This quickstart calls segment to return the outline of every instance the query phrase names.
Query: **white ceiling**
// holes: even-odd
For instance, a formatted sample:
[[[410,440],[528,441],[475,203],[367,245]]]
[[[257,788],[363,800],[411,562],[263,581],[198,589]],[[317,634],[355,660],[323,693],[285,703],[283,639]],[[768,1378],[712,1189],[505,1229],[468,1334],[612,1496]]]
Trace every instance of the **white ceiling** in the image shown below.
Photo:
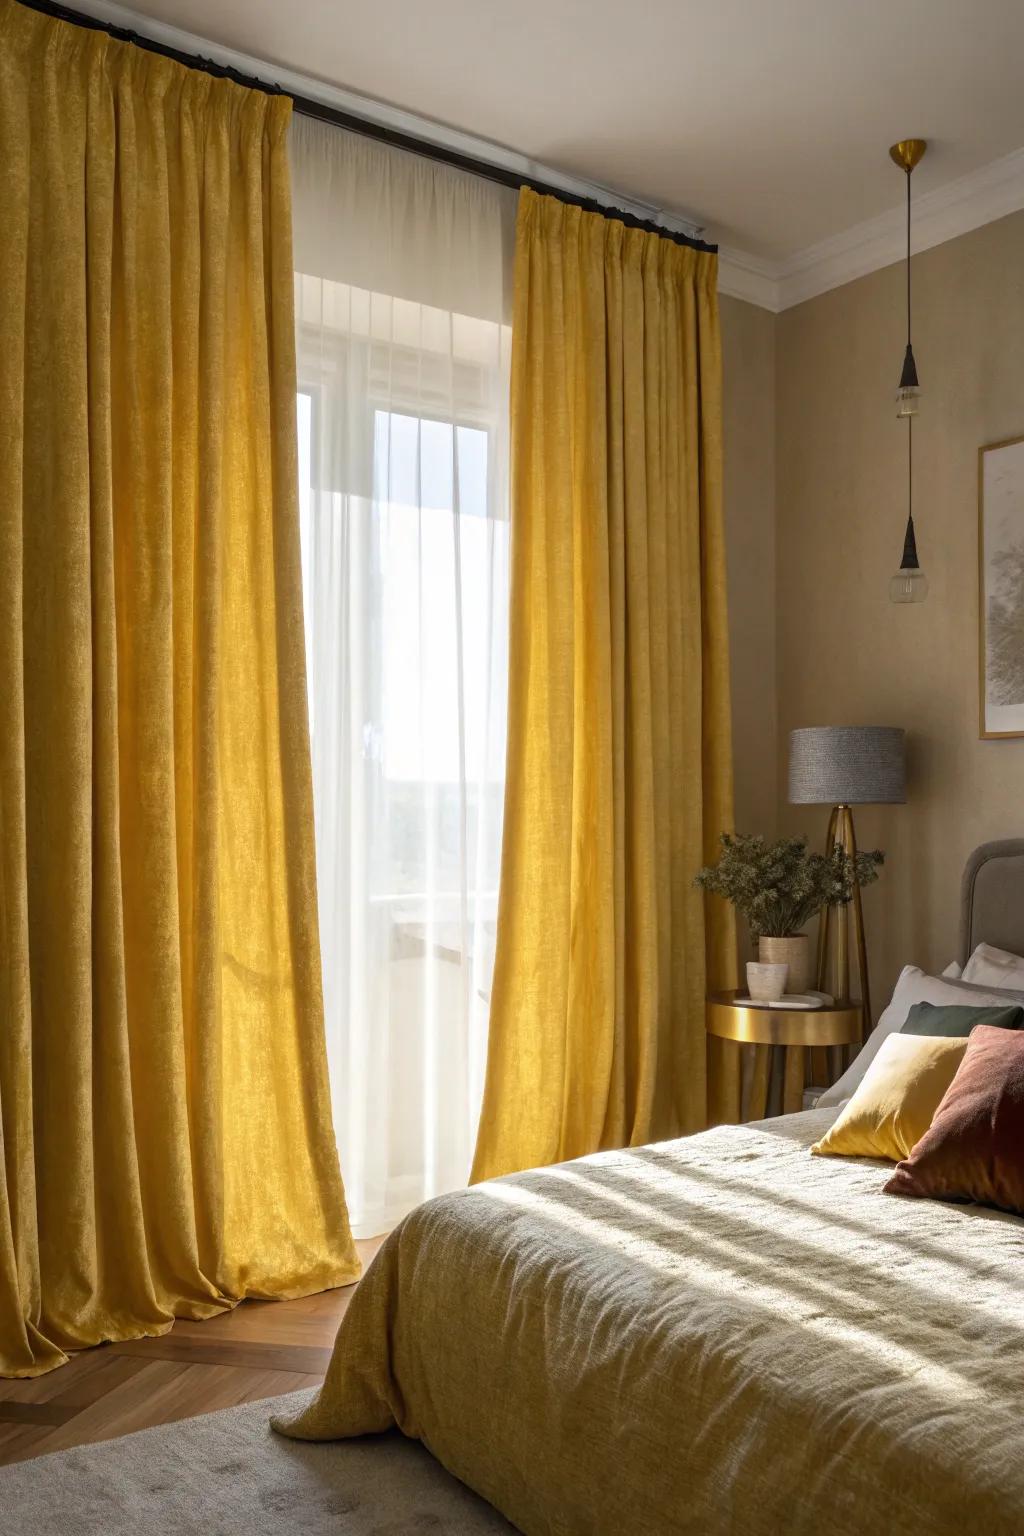
[[[926,137],[932,147],[914,179],[915,195],[929,193],[1024,145],[1024,0],[631,0],[518,0],[511,5],[482,0],[129,0],[134,10],[231,48],[416,112],[707,225],[710,237],[776,263],[899,205],[903,182],[885,153],[890,142],[908,136]]]

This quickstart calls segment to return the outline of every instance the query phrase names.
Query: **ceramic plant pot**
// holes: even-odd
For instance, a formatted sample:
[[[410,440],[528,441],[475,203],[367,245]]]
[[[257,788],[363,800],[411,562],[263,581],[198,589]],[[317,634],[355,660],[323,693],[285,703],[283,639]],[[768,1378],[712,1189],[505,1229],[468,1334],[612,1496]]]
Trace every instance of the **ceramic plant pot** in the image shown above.
[[[810,985],[810,948],[808,936],[803,934],[780,937],[761,936],[758,946],[758,955],[760,963],[785,964],[789,967],[787,986],[788,993],[798,994],[807,992]]]

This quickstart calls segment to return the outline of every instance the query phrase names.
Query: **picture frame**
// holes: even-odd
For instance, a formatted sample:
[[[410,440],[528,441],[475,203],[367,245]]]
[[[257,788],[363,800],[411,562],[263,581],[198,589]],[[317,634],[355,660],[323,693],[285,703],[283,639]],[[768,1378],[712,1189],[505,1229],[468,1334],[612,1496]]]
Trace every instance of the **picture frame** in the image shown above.
[[[981,740],[1024,738],[1024,436],[985,445],[979,449],[978,482],[979,664],[979,733]]]

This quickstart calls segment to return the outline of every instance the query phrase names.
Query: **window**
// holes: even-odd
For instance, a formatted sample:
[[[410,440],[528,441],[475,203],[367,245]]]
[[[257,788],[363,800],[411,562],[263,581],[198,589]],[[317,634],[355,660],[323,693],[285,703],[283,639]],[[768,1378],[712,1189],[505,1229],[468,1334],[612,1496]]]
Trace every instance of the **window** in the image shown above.
[[[355,1231],[380,1232],[421,1199],[467,1180],[482,1087],[498,886],[504,770],[508,570],[504,402],[509,337],[506,327],[299,276],[301,389],[298,399],[300,503],[326,1020],[334,1113]],[[314,324],[313,304],[331,324]]]
[[[302,550],[326,1031],[334,1117],[353,1228],[357,1235],[380,1233],[423,1198],[465,1184],[470,1169],[485,1067],[504,790],[509,553],[507,507],[509,324],[516,193],[322,123],[295,116],[291,128]]]

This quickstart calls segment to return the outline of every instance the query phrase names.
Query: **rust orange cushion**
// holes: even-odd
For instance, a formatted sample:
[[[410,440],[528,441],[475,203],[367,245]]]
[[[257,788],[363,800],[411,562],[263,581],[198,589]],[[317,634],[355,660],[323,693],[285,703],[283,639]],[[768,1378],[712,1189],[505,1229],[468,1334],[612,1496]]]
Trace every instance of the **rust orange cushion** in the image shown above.
[[[979,1025],[969,1037],[964,1057],[927,1130],[884,1187],[887,1193],[984,1204],[1024,1215],[1024,1033]]]

